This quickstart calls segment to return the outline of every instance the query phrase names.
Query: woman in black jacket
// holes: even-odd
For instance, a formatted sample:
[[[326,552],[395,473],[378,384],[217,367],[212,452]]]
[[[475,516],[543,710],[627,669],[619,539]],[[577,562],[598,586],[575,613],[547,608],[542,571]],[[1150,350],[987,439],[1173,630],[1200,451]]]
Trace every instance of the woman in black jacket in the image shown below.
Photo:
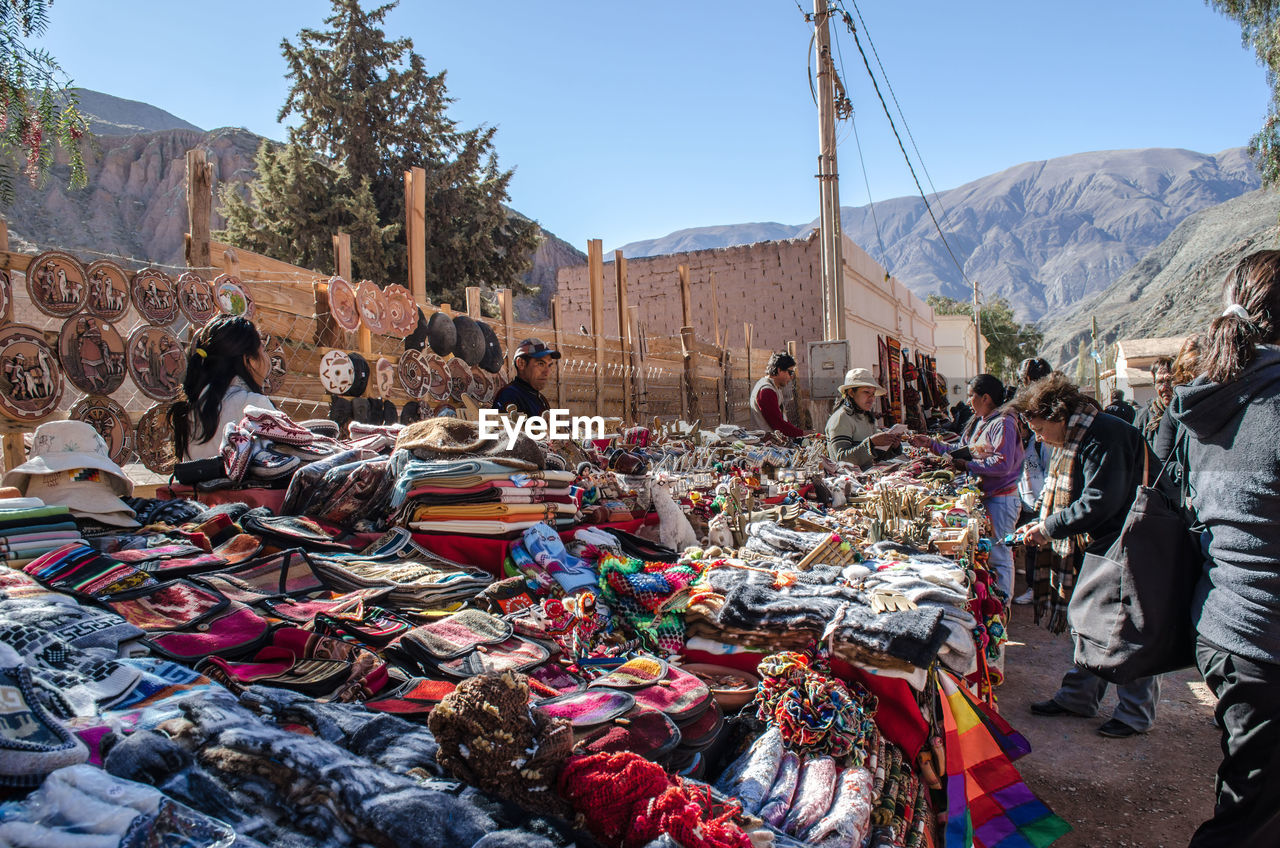
[[[1218,700],[1214,713],[1223,731],[1223,759],[1217,774],[1217,796],[1214,817],[1200,826],[1191,842],[1193,848],[1275,845],[1280,837],[1280,521],[1280,306],[1280,251],[1266,250],[1244,257],[1228,276],[1224,288],[1225,311],[1210,326],[1200,364],[1203,376],[1176,390],[1173,418],[1187,431],[1187,476],[1192,505],[1206,531],[1208,559],[1194,598],[1192,611],[1197,629],[1197,666]]]
[[[1147,444],[1136,427],[1102,412],[1094,400],[1086,396],[1060,372],[1056,372],[1022,389],[1011,406],[1022,414],[1030,429],[1054,451],[1040,497],[1039,519],[1019,529],[1026,545],[1051,546],[1049,590],[1046,598],[1037,587],[1035,605],[1037,623],[1047,603],[1050,630],[1061,633],[1067,625],[1067,609],[1084,553],[1105,553],[1120,533],[1144,471],[1144,459],[1149,461]],[[1159,691],[1159,677],[1149,677],[1116,687],[1120,701],[1112,717],[1097,729],[1102,736],[1124,738],[1148,731],[1154,723]],[[1079,667],[1072,666],[1054,697],[1031,705],[1031,712],[1043,716],[1095,716],[1109,682]]]

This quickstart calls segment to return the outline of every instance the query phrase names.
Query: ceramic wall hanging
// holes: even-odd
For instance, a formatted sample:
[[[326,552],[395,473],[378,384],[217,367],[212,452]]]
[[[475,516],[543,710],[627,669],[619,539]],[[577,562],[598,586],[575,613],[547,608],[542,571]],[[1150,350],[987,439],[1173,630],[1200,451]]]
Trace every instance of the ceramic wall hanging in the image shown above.
[[[406,337],[414,332],[417,326],[418,314],[417,309],[411,294],[406,288],[397,284],[392,284],[383,291],[387,302],[389,330],[400,336]]]
[[[202,326],[214,317],[219,311],[214,299],[213,289],[205,279],[196,273],[188,271],[179,276],[177,281],[178,291],[178,305],[183,315],[195,326]]]
[[[268,333],[264,334],[260,333],[263,349],[270,361],[270,368],[262,383],[263,393],[270,395],[277,392],[287,371],[287,364],[283,340],[279,337]]]
[[[176,398],[180,392],[185,374],[186,356],[176,335],[167,328],[153,325],[140,325],[132,331],[128,340],[126,361],[130,374],[140,390],[151,399],[166,401]]]
[[[384,357],[380,357],[375,366],[374,371],[379,397],[385,398],[390,395],[395,381],[396,368],[395,363]]]
[[[365,327],[372,333],[379,334],[385,333],[388,329],[388,310],[385,297],[381,289],[373,281],[365,280],[359,283],[356,290],[357,300],[359,306],[360,318]]]
[[[90,424],[102,436],[108,447],[110,457],[112,461],[123,465],[133,436],[133,425],[126,411],[120,404],[108,397],[96,396],[87,396],[76,402],[69,410],[68,417]]]
[[[421,354],[415,350],[409,350],[400,356],[397,368],[400,382],[406,393],[412,398],[420,398],[425,394],[428,381],[428,368]]]
[[[426,357],[427,370],[426,391],[431,398],[437,401],[443,401],[449,399],[450,379],[446,362],[438,356],[431,354]]]
[[[10,319],[10,311],[12,304],[12,294],[11,277],[8,271],[0,270],[0,321],[6,321]]]
[[[358,329],[360,321],[360,311],[355,290],[345,278],[334,276],[328,282],[328,294],[330,314],[338,327],[345,331],[352,332]]]
[[[158,474],[167,475],[171,473],[175,462],[173,441],[174,435],[169,420],[170,404],[161,403],[151,406],[139,419],[136,429],[135,448],[140,461],[150,470]]]
[[[470,365],[456,357],[448,361],[447,368],[450,380],[449,392],[450,398],[459,399],[468,392],[473,381]]]
[[[319,372],[321,382],[326,391],[335,395],[344,395],[354,385],[355,377],[355,370],[351,360],[347,353],[339,350],[331,350],[322,357]]]
[[[128,309],[130,297],[129,274],[117,264],[109,260],[101,259],[90,263],[86,269],[88,285],[86,308],[90,314],[107,321],[116,322],[123,318]]]
[[[162,271],[153,267],[138,271],[134,276],[130,286],[131,298],[135,307],[145,320],[154,325],[160,326],[170,324],[177,318],[178,310],[177,286],[174,280]]]
[[[225,314],[253,318],[254,304],[246,285],[237,278],[226,273],[215,278],[212,285],[215,301],[220,311]]]
[[[62,377],[53,351],[45,341],[40,330],[26,325],[11,324],[0,328],[0,413],[18,421],[29,422],[40,420],[56,409],[62,394]]]
[[[78,259],[62,251],[48,251],[33,258],[26,272],[27,288],[33,303],[41,312],[58,317],[67,317],[81,310],[85,305],[88,293],[86,281],[87,277],[85,269]]]
[[[122,384],[126,375],[125,341],[111,323],[85,312],[66,319],[59,335],[58,354],[66,378],[74,387],[89,394],[108,395],[116,391]]]

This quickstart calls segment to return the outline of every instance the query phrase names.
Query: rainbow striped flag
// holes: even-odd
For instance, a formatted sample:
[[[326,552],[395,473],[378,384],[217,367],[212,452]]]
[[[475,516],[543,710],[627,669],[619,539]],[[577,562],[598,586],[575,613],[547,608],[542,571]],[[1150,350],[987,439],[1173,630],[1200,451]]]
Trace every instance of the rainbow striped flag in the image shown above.
[[[1026,785],[1011,762],[1030,751],[1029,743],[998,715],[976,700],[968,690],[949,673],[939,670],[938,677],[945,731],[948,816],[944,848],[1045,848],[1070,831],[1071,826],[1051,811]]]

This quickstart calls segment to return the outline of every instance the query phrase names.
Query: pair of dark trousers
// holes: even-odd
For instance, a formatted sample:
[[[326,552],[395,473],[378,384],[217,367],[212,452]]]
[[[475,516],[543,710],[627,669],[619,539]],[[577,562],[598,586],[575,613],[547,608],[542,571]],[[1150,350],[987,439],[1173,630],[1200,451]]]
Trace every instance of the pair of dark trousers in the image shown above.
[[[1197,644],[1197,665],[1207,685],[1219,699],[1215,713],[1222,732],[1223,760],[1217,772],[1215,815],[1199,827],[1191,841],[1191,848],[1250,848],[1276,845],[1280,837],[1280,665],[1255,662],[1223,650],[1200,639]]]

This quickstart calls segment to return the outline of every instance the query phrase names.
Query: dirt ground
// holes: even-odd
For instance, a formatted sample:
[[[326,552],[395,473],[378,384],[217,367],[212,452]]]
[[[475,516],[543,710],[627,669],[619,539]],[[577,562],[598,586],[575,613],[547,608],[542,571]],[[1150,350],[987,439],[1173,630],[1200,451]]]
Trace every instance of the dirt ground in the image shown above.
[[[1051,697],[1072,658],[1070,635],[1055,636],[1033,623],[1030,606],[1014,606],[1006,658],[1006,683],[997,692],[999,712],[1032,744],[1032,752],[1015,763],[1029,787],[1074,829],[1055,844],[1053,848],[1108,848],[1112,846],[1140,846],[1144,848],[1176,848],[1186,845],[1197,826],[1212,813],[1214,772],[1220,760],[1219,734],[1212,720],[1214,699],[1193,668],[1164,676],[1155,727],[1147,734],[1122,740],[1100,737],[1095,730],[1109,717],[1117,698],[1110,691],[1097,718],[1041,717],[1030,714],[1029,703]]]

